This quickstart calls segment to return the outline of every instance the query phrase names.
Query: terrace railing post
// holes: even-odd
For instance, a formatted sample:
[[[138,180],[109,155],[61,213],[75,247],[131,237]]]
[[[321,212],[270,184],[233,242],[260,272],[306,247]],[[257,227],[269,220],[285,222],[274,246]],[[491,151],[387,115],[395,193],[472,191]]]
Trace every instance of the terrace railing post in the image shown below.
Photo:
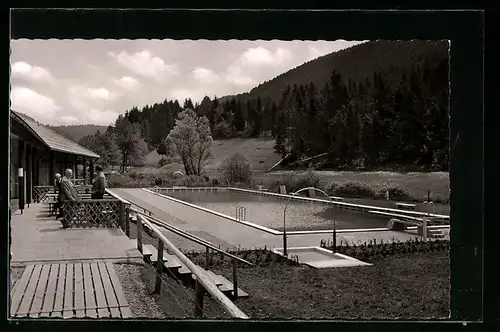
[[[233,294],[236,299],[238,296],[238,290],[237,273],[237,263],[236,259],[234,259],[232,260],[233,274]]]
[[[194,313],[195,317],[201,317],[203,313],[203,303],[205,290],[201,284],[197,279],[195,283],[195,308]]]
[[[158,242],[158,250],[157,254],[156,271],[155,290],[153,291],[157,294],[160,294],[161,290],[161,277],[163,270],[163,254],[164,246],[163,242],[159,237]]]
[[[119,223],[120,227],[124,232],[125,230],[125,207],[123,202],[121,200],[119,203]]]

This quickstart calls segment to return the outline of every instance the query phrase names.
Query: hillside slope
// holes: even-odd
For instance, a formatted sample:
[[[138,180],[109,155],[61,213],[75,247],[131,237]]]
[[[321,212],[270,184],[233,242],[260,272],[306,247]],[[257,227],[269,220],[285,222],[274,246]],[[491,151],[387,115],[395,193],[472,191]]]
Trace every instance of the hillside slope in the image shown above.
[[[78,143],[82,137],[95,134],[98,130],[102,133],[106,132],[107,126],[104,126],[88,124],[86,125],[81,125],[59,126],[48,126],[53,130],[62,135]]]
[[[334,69],[341,74],[346,84],[350,79],[356,82],[362,82],[373,77],[373,73],[377,72],[390,81],[399,82],[402,71],[408,69],[413,65],[423,65],[424,61],[435,62],[448,57],[448,41],[424,41],[420,40],[408,41],[396,41],[379,40],[364,43],[336,52],[323,56],[303,64],[280,75],[273,79],[253,88],[250,92],[237,95],[237,99],[244,101],[259,97],[263,99],[268,98],[278,101],[287,85],[314,83],[318,87],[323,87],[329,80]],[[220,99],[226,100],[227,96]]]
[[[279,155],[275,154],[273,150],[274,144],[274,140],[269,138],[247,139],[241,139],[220,140],[214,141],[212,147],[213,155],[206,168],[208,171],[220,168],[225,159],[237,152],[245,156],[248,160],[253,170],[266,170],[280,160]],[[146,156],[146,164],[151,165],[158,165],[160,158],[156,151],[153,151]],[[183,165],[181,164],[174,163],[163,167],[163,168],[173,172],[178,170],[183,171]]]

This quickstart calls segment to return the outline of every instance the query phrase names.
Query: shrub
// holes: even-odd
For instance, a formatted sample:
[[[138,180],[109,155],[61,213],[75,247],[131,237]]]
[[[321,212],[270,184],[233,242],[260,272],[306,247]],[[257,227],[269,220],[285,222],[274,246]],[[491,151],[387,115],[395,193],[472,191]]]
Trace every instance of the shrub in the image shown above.
[[[288,193],[295,192],[303,188],[308,187],[314,187],[322,190],[319,177],[313,171],[309,171],[304,175],[296,175],[292,173],[284,173],[279,180],[275,180],[269,183],[269,182],[264,184],[272,191],[275,192],[279,192],[279,188],[281,185],[285,185]]]
[[[355,245],[350,245],[347,243],[339,242],[334,250],[330,239],[328,241],[322,240],[320,246],[357,259],[368,262],[381,257],[393,256],[411,253],[423,253],[435,251],[450,251],[450,241],[437,239],[432,241],[421,241],[418,237],[407,241],[397,241],[387,242],[381,241],[377,243],[375,240]]]
[[[127,188],[146,187],[149,185],[149,181],[142,179],[136,177],[135,179],[130,176],[127,174],[111,174],[106,177],[108,187],[111,188]]]
[[[300,189],[308,187],[314,187],[320,189],[321,185],[320,184],[320,178],[311,170],[309,170],[306,174],[305,176],[302,176],[298,178],[295,184],[295,188],[292,190],[295,191],[300,190]]]
[[[408,189],[403,185],[399,184],[390,184],[382,186],[379,190],[378,195],[381,197],[385,197],[387,190],[389,194],[390,199],[401,200],[407,200],[411,197],[410,196]]]
[[[339,184],[336,182],[334,182],[330,184],[326,190],[326,192],[330,195],[334,195],[336,194],[338,187],[339,189]]]
[[[196,176],[192,175],[190,176],[177,179],[175,185],[182,185],[190,187],[205,187],[210,185],[210,183],[206,181],[205,177],[203,176]]]
[[[375,197],[375,191],[369,186],[365,183],[357,181],[350,181],[342,184],[335,188],[335,190],[333,194],[341,196],[358,198],[369,197]]]
[[[237,183],[246,184],[250,184],[252,179],[252,171],[249,163],[247,159],[242,155],[237,152],[230,157],[225,160],[222,167],[222,171],[225,179],[233,184]]]

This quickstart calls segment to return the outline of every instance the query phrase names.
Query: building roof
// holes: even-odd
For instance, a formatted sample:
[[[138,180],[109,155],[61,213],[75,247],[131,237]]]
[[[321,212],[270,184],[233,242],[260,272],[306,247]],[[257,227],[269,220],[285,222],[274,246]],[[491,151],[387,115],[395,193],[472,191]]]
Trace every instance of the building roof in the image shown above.
[[[71,140],[63,136],[23,114],[11,110],[11,117],[32,133],[51,150],[93,158],[99,158],[99,155]]]

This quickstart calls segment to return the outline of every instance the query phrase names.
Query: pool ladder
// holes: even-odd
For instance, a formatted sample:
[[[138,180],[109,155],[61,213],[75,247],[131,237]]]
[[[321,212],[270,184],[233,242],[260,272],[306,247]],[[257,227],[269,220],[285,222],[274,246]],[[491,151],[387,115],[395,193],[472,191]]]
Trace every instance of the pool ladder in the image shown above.
[[[236,209],[236,220],[239,221],[246,221],[247,213],[246,208],[242,206],[237,206]]]

